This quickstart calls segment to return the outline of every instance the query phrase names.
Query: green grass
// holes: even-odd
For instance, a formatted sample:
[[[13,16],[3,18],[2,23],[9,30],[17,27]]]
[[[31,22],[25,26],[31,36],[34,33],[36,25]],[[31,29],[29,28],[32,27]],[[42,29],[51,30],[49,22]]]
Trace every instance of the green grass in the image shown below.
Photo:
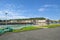
[[[19,32],[23,31],[34,30],[39,28],[32,26],[28,26],[20,29],[13,30],[13,32]]]
[[[60,27],[60,24],[50,24],[52,25],[43,26],[46,27],[51,28]]]
[[[17,29],[13,30],[13,32],[17,32],[26,31],[38,29],[40,29],[40,25],[39,27],[31,26],[26,26],[28,27],[24,27],[20,29]],[[52,24],[50,25],[42,26],[42,28],[51,28],[60,27],[60,24]]]
[[[38,28],[36,27],[25,27],[20,30],[26,31],[27,30],[33,30]]]

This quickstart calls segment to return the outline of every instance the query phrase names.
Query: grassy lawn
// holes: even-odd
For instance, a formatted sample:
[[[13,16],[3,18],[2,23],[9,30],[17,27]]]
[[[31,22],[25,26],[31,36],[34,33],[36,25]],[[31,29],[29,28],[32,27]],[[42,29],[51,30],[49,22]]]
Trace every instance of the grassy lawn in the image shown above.
[[[26,31],[38,29],[45,28],[51,28],[60,27],[60,24],[50,24],[52,25],[40,26],[27,26],[20,29],[13,29],[12,33],[13,32],[17,32]],[[0,30],[2,30],[1,28]]]
[[[13,30],[13,32],[19,32],[23,31],[34,30],[39,28],[37,27],[32,26],[28,26],[20,29]]]
[[[26,31],[39,29],[44,28],[51,28],[60,27],[60,24],[50,24],[52,25],[40,26],[27,26],[20,29],[11,29],[9,28],[4,30],[8,30],[9,29],[10,30],[14,30],[10,32],[19,32]],[[3,29],[0,28],[0,32],[1,34],[5,32],[1,30],[3,30]],[[7,31],[7,32],[8,32],[9,31]]]
[[[60,27],[60,24],[53,24],[44,26],[45,27],[51,28]]]
[[[40,27],[30,26],[26,26],[28,27],[24,27],[20,29],[16,29],[12,31],[14,32],[18,32],[24,31],[33,30],[42,28],[39,26]],[[50,25],[42,26],[43,29],[44,28],[51,28],[60,27],[60,24],[52,24]]]

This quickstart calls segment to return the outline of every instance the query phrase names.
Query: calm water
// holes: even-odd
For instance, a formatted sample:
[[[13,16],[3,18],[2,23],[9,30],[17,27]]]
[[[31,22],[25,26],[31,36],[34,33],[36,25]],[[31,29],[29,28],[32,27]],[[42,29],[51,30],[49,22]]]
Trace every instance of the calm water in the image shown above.
[[[19,29],[27,26],[31,26],[33,24],[18,24],[20,25],[17,24],[15,25],[0,25],[0,28],[10,27],[14,29]]]

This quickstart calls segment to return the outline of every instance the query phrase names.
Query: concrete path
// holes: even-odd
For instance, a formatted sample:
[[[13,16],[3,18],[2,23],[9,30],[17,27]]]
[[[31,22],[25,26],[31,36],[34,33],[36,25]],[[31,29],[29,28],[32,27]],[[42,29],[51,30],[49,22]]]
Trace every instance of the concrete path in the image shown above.
[[[58,28],[54,28],[42,29],[30,31],[23,32],[17,33],[7,33],[1,36],[0,35],[0,40],[60,40],[60,27],[56,27]]]

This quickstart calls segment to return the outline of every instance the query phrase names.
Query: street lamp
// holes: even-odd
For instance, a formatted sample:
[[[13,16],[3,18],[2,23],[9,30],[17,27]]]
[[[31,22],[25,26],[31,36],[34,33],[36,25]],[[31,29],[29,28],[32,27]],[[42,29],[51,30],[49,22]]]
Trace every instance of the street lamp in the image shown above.
[[[6,27],[7,25],[7,14],[9,13],[5,13],[6,17]]]

